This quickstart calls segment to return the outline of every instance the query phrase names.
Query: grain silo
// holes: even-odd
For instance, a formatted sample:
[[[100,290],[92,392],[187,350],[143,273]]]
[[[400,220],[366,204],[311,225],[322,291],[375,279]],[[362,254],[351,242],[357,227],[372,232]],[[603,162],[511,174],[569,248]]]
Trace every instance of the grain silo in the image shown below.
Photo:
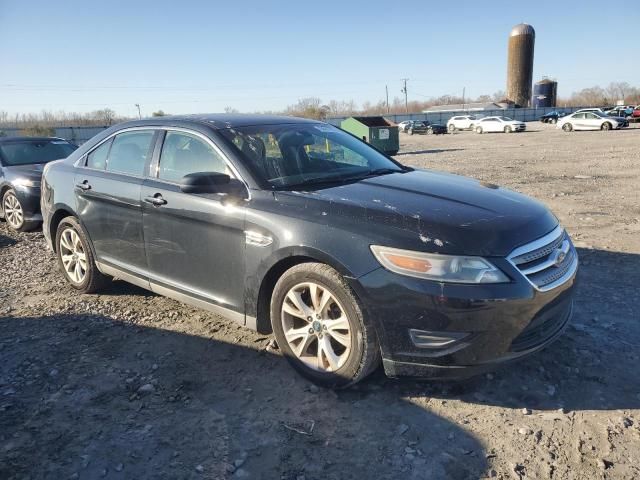
[[[556,106],[557,92],[557,82],[544,77],[541,81],[535,83],[532,101],[534,108],[555,107]]]
[[[510,33],[508,48],[507,83],[507,98],[518,106],[525,107],[530,105],[532,89],[533,65],[534,57],[535,31],[532,26],[524,23],[514,26]]]

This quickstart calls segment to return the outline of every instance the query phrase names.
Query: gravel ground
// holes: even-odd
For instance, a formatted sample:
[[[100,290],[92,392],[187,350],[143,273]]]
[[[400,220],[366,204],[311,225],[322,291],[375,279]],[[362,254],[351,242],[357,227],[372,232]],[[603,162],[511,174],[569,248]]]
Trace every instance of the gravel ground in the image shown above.
[[[388,379],[379,371],[356,388],[336,393],[314,387],[294,373],[267,339],[228,321],[118,281],[100,295],[79,295],[64,283],[40,233],[14,234],[0,223],[0,478],[184,478],[347,479],[351,478],[472,479],[491,477],[510,479],[634,479],[640,476],[640,314],[637,306],[640,299],[640,127],[617,132],[587,132],[567,134],[544,125],[530,124],[528,133],[479,135],[467,132],[435,137],[402,135],[403,148],[397,158],[407,164],[464,174],[510,187],[540,199],[551,207],[573,236],[582,260],[575,316],[565,335],[547,350],[504,369],[459,385]]]

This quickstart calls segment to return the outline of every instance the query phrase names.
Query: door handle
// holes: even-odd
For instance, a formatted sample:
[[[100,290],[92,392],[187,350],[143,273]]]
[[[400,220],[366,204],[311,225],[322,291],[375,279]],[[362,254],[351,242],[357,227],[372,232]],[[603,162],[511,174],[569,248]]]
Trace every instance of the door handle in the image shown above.
[[[91,185],[89,184],[88,180],[84,180],[82,183],[76,184],[76,187],[84,191],[90,190],[91,189]]]
[[[167,201],[163,198],[161,194],[159,194],[159,193],[154,196],[150,197],[146,197],[145,196],[144,201],[151,204],[155,206],[161,206],[167,204]]]

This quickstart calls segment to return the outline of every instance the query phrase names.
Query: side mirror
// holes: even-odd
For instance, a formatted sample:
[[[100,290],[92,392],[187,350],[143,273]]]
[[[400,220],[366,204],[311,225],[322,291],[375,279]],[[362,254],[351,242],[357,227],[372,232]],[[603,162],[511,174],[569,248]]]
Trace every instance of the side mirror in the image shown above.
[[[180,180],[180,188],[182,192],[194,194],[224,194],[243,198],[247,198],[247,193],[245,185],[240,181],[231,177],[227,174],[211,172],[199,172],[186,175]]]

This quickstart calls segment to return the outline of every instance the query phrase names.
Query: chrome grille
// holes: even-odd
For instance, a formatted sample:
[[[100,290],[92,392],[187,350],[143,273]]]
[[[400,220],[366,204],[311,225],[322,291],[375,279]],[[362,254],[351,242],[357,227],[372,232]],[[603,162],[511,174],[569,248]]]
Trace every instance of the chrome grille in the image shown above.
[[[538,240],[513,251],[509,259],[529,281],[533,285],[539,290],[546,291],[554,288],[566,282],[575,272],[577,268],[577,254],[567,234],[561,227],[557,227],[554,231]]]

